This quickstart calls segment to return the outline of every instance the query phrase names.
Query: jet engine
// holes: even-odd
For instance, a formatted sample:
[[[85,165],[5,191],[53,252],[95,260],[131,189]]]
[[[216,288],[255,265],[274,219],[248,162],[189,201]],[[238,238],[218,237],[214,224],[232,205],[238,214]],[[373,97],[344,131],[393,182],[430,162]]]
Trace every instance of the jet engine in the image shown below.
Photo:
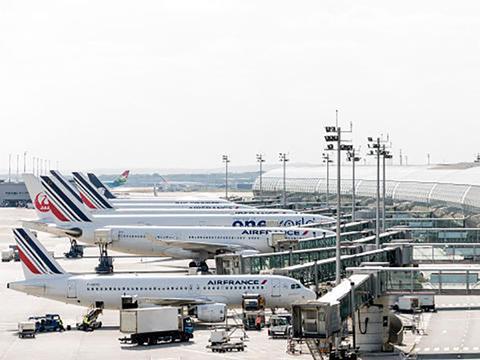
[[[222,303],[213,303],[211,304],[204,304],[195,306],[193,315],[196,316],[199,321],[206,322],[210,322],[212,323],[217,322],[221,322],[225,321],[225,318],[227,313],[227,309],[226,304]]]

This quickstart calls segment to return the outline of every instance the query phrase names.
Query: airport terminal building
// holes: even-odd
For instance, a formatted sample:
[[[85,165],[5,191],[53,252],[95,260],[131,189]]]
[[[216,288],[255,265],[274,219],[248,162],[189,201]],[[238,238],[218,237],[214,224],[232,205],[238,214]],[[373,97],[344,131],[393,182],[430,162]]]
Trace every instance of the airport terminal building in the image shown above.
[[[409,166],[387,165],[386,170],[386,198],[398,201],[408,201],[431,205],[445,205],[476,213],[480,212],[480,163],[461,163],[457,164],[422,166]],[[287,167],[286,174],[286,190],[288,195],[311,195],[321,197],[327,193],[327,172],[326,165],[319,166]],[[376,166],[357,164],[355,169],[356,181],[355,189],[358,197],[376,198],[377,184],[377,170]],[[281,167],[264,173],[262,179],[262,187],[265,195],[277,195],[283,192],[283,171]],[[341,170],[341,194],[347,196],[352,194],[352,167],[350,163],[343,166]],[[336,195],[336,164],[331,164],[329,174],[329,194]],[[256,178],[253,189],[257,195],[260,190],[260,179]]]
[[[19,206],[23,207],[30,203],[31,203],[30,197],[27,191],[25,184],[22,182],[16,182],[0,181],[0,207],[14,207]]]

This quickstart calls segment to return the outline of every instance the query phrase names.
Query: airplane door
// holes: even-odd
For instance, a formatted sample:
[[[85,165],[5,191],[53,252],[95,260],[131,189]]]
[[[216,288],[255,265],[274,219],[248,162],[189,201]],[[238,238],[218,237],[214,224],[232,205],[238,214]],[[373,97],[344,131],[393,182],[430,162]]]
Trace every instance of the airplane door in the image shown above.
[[[277,297],[281,296],[280,289],[280,280],[276,279],[272,280],[272,297]]]
[[[76,286],[76,282],[73,280],[69,280],[67,286],[67,298],[76,298],[77,296]]]

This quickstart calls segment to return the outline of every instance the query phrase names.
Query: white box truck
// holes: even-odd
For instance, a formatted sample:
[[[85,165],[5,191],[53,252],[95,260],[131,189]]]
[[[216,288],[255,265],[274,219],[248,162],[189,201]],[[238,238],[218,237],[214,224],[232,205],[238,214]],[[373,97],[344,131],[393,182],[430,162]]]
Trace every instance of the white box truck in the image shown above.
[[[187,316],[180,315],[178,307],[153,307],[149,308],[141,308],[120,310],[120,332],[131,335],[129,337],[119,338],[120,341],[126,343],[153,345],[159,342],[189,341],[193,336],[193,325],[191,319]]]
[[[5,249],[1,251],[1,258],[2,262],[8,262],[14,259],[14,250],[12,249]]]
[[[426,294],[407,295],[399,297],[397,302],[394,307],[397,310],[403,312],[412,312],[416,310],[431,311],[435,311],[435,295],[430,293]]]

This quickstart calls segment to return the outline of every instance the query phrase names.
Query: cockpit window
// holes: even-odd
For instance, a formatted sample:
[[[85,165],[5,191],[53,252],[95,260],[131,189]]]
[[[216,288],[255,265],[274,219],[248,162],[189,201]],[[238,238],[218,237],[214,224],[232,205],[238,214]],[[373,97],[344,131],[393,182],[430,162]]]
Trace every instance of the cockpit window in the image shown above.
[[[302,287],[298,284],[291,284],[291,289],[299,289]]]

